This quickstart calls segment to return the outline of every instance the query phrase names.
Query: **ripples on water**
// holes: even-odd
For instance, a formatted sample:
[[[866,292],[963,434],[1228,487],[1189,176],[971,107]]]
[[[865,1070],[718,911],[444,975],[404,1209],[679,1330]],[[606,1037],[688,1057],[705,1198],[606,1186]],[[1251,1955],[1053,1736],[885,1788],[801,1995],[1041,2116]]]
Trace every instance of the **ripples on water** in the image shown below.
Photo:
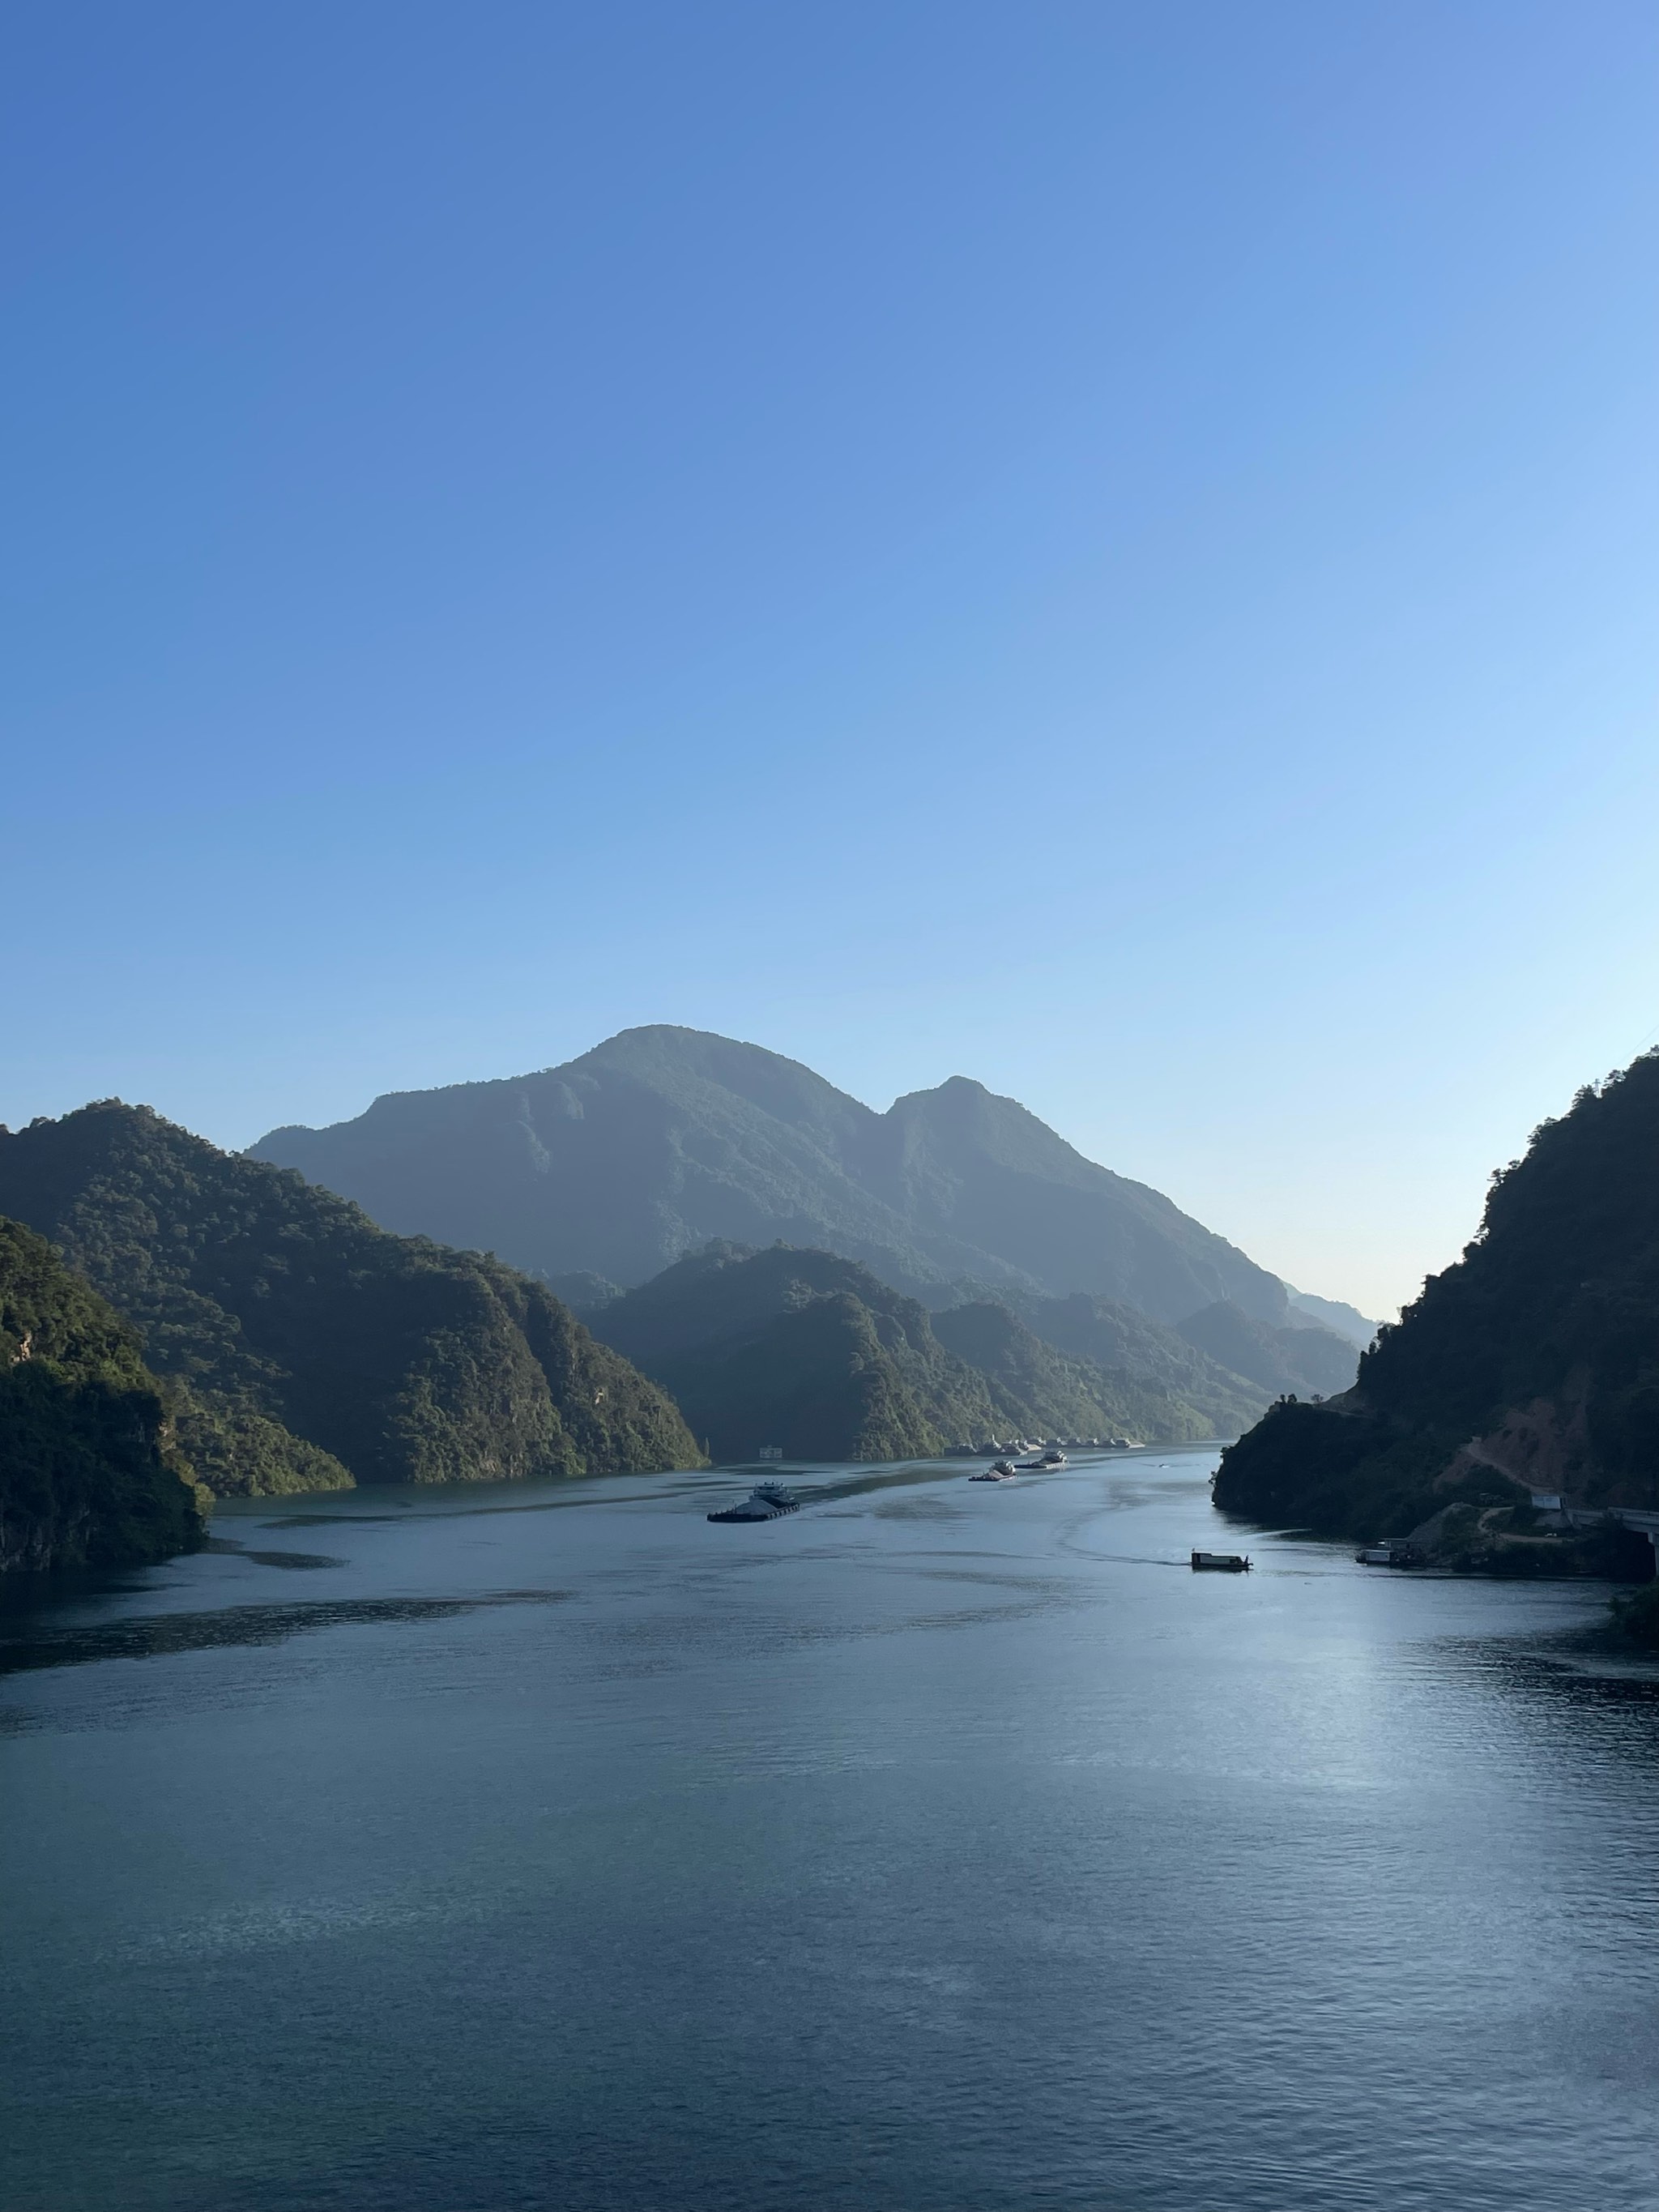
[[[742,1482],[717,1475],[486,1492],[366,1494],[225,1511],[212,1553],[146,1573],[9,1594],[0,1623],[0,1886],[7,1901],[0,2199],[10,2212],[130,2206],[144,2212],[504,2212],[513,2207],[1129,2212],[1614,2212],[1659,2205],[1650,2113],[1659,2056],[1659,1675],[1589,1647],[1602,1592],[1365,1573],[1334,1547],[1254,1539],[1251,1577],[1193,1577],[1186,1552],[1216,1540],[1200,1453],[969,1488],[959,1467],[809,1473],[807,1510],[768,1525],[711,1527],[702,1516]]]

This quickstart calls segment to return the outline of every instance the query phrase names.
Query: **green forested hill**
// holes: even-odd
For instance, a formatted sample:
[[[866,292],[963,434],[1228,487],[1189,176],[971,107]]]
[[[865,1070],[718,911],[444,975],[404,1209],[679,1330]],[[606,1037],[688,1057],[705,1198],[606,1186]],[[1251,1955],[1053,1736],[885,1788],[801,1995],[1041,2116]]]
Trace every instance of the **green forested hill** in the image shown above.
[[[1079,1293],[1065,1298],[1021,1300],[1018,1310],[1029,1327],[1045,1341],[1076,1358],[1086,1360],[1103,1371],[1116,1399],[1133,1405],[1135,1412],[1127,1423],[1130,1434],[1152,1442],[1173,1442],[1237,1434],[1260,1418],[1269,1396],[1259,1385],[1221,1365],[1176,1331],[1118,1302]]]
[[[606,1472],[696,1463],[696,1449],[678,1413],[658,1389],[586,1331],[545,1289],[489,1256],[386,1234],[352,1204],[278,1169],[228,1155],[145,1109],[111,1102],[0,1136],[0,1209],[38,1230],[137,1328],[148,1364],[178,1391],[179,1439],[199,1479],[221,1493],[313,1489],[361,1481],[428,1481]]]
[[[674,1393],[693,1429],[720,1457],[744,1457],[774,1443],[793,1457],[870,1460],[909,1456],[1025,1435],[1127,1435],[1136,1441],[1173,1442],[1215,1433],[1214,1407],[1258,1413],[1264,1400],[1172,1334],[1173,1368],[1214,1389],[1203,1411],[1156,1375],[1133,1375],[1121,1361],[1109,1374],[1086,1355],[1057,1350],[1001,1303],[987,1299],[933,1313],[879,1280],[866,1267],[826,1252],[778,1245],[762,1252],[719,1243],[591,1311],[591,1326]]]
[[[1271,1398],[1285,1394],[1327,1396],[1347,1390],[1355,1380],[1358,1354],[1356,1346],[1323,1327],[1276,1328],[1247,1314],[1229,1301],[1220,1301],[1179,1323],[1179,1334],[1220,1365],[1256,1384]]]
[[[986,1378],[1003,1435],[1126,1437],[1132,1442],[1172,1443],[1212,1433],[1202,1414],[1122,1370],[1110,1375],[1091,1358],[1068,1355],[1039,1336],[1006,1305],[985,1300],[934,1313],[932,1324],[941,1342]]]
[[[1218,1504],[1244,1515],[1358,1535],[1400,1533],[1452,1498],[1518,1497],[1518,1485],[1565,1492],[1577,1504],[1659,1507],[1659,1054],[1649,1054],[1597,1089],[1581,1091],[1567,1115],[1535,1130],[1526,1157],[1495,1176],[1480,1230],[1457,1263],[1426,1282],[1422,1295],[1361,1359],[1356,1388],[1332,1407],[1279,1407],[1224,1455],[1215,1488]]]
[[[14,1220],[0,1218],[0,1571],[157,1560],[200,1543],[202,1519],[198,1497],[174,1449],[160,1388],[141,1362],[135,1334],[89,1286],[62,1264],[46,1241]]]
[[[985,1381],[939,1344],[924,1307],[880,1282],[866,1267],[827,1253],[778,1247],[757,1254],[727,1243],[684,1260],[595,1313],[593,1328],[674,1395],[695,1434],[707,1439],[716,1459],[743,1459],[771,1444],[792,1458],[877,1461],[927,1455],[998,1434],[998,1421]]]

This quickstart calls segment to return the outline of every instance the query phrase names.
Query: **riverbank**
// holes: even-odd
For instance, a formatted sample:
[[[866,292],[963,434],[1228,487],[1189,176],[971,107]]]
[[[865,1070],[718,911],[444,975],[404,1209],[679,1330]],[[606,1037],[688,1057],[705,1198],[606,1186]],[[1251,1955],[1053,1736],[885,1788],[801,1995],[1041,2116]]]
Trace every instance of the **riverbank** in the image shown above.
[[[1504,1469],[1476,1457],[1451,1430],[1406,1431],[1350,1398],[1332,1406],[1281,1401],[1255,1427],[1223,1450],[1212,1492],[1216,1507],[1245,1527],[1294,1527],[1365,1547],[1392,1545],[1411,1565],[1505,1580],[1590,1580],[1651,1586],[1656,1559],[1649,1537],[1608,1518],[1569,1522],[1534,1507],[1531,1491]],[[1650,1615],[1640,1605],[1617,1615],[1622,1632],[1639,1641]]]
[[[1612,1602],[1615,1626],[1623,1639],[1637,1649],[1659,1653],[1659,1582],[1653,1582],[1644,1588],[1618,1595]]]

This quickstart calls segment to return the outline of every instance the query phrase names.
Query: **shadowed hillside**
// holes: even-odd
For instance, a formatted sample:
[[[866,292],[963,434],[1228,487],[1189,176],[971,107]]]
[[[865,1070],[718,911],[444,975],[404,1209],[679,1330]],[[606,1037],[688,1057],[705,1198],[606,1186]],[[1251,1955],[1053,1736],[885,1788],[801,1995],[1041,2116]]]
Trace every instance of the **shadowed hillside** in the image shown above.
[[[924,1306],[878,1280],[866,1268],[830,1254],[777,1247],[758,1253],[726,1244],[687,1259],[599,1310],[592,1324],[610,1342],[674,1395],[693,1431],[719,1459],[744,1459],[770,1444],[792,1457],[870,1462],[926,1455],[997,1434],[996,1413],[984,1381],[938,1343]]]
[[[142,1363],[135,1334],[92,1289],[64,1265],[44,1239],[13,1220],[0,1218],[0,1571],[152,1562],[200,1544],[201,1505],[173,1443],[160,1385]]]
[[[858,1264],[826,1252],[775,1246],[760,1253],[721,1243],[678,1263],[645,1285],[589,1310],[592,1327],[674,1393],[693,1429],[719,1457],[747,1457],[766,1444],[805,1458],[875,1459],[910,1456],[1026,1435],[1125,1435],[1136,1441],[1175,1442],[1215,1433],[1210,1418],[1156,1378],[1139,1378],[1056,1350],[1002,1304],[988,1300],[932,1313]],[[1264,1401],[1236,1377],[1221,1377],[1221,1394],[1252,1417]],[[1218,1373],[1204,1358],[1172,1335],[1186,1371]]]
[[[1179,1323],[1179,1334],[1220,1365],[1258,1385],[1270,1398],[1282,1395],[1328,1396],[1350,1389],[1355,1380],[1358,1353],[1353,1344],[1318,1326],[1276,1328],[1245,1313],[1229,1301],[1221,1301]]]
[[[1289,1321],[1292,1327],[1303,1327],[1312,1322],[1346,1339],[1358,1351],[1365,1350],[1375,1337],[1377,1324],[1359,1313],[1352,1305],[1308,1294],[1286,1285],[1291,1308]]]
[[[1358,1536],[1401,1532],[1454,1501],[1486,1511],[1525,1506],[1524,1489],[1565,1492],[1577,1504],[1659,1508],[1659,1055],[1649,1054],[1599,1089],[1581,1091],[1567,1115],[1535,1130],[1526,1157],[1495,1176],[1480,1230],[1456,1264],[1426,1282],[1422,1295],[1361,1359],[1356,1387],[1331,1407],[1278,1407],[1224,1455],[1215,1492],[1218,1504],[1243,1515]]]
[[[977,1302],[934,1314],[933,1327],[942,1343],[984,1376],[1004,1431],[1028,1435],[1092,1436],[1164,1443],[1194,1440],[1216,1433],[1211,1416],[1157,1381],[1120,1366],[1109,1370],[1087,1356],[1069,1355],[1046,1340],[1007,1307],[994,1302]]]
[[[660,1392],[587,1332],[546,1290],[489,1256],[386,1234],[352,1204],[282,1170],[223,1153],[149,1111],[110,1102],[0,1137],[0,1211],[30,1224],[137,1328],[150,1367],[176,1385],[179,1438],[200,1480],[222,1494],[318,1489],[360,1481],[433,1481],[588,1474],[695,1464],[698,1455],[683,1421]]]
[[[1118,1302],[1079,1293],[1066,1298],[1026,1298],[1018,1308],[1028,1326],[1048,1344],[1102,1370],[1115,1394],[1132,1394],[1139,1410],[1130,1431],[1154,1442],[1236,1435],[1260,1417],[1268,1395],[1256,1384],[1218,1364],[1177,1332]]]

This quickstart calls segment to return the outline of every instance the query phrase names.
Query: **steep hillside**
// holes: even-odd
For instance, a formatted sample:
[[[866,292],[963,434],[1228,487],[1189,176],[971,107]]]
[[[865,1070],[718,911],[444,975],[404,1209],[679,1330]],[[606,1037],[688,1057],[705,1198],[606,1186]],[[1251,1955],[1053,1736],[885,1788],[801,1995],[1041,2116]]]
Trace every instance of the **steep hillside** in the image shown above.
[[[64,1267],[44,1239],[13,1220],[0,1218],[0,1571],[151,1562],[199,1545],[202,1534],[201,1503],[175,1450],[160,1387],[141,1362],[135,1334],[89,1286]]]
[[[1328,1396],[1348,1389],[1356,1378],[1358,1354],[1355,1346],[1320,1326],[1276,1328],[1247,1314],[1229,1301],[1220,1301],[1179,1323],[1179,1334],[1218,1364],[1257,1384],[1270,1398],[1283,1395]]]
[[[1022,1300],[1018,1310],[1029,1327],[1047,1343],[1101,1370],[1115,1395],[1132,1394],[1139,1410],[1129,1425],[1132,1433],[1152,1441],[1183,1441],[1213,1436],[1234,1436],[1257,1420],[1269,1400],[1261,1387],[1218,1364],[1178,1333],[1117,1302],[1077,1294],[1066,1298]]]
[[[678,1263],[649,1282],[592,1310],[591,1326],[675,1394],[694,1430],[719,1457],[747,1457],[768,1443],[799,1457],[866,1459],[908,1456],[1024,1435],[1126,1435],[1142,1442],[1175,1442],[1215,1433],[1212,1419],[1155,1376],[1103,1369],[1044,1341],[1002,1303],[983,1300],[932,1313],[856,1263],[823,1251],[775,1246],[759,1254],[725,1242]],[[1189,1376],[1210,1367],[1200,1354],[1172,1337]],[[1224,1390],[1244,1395],[1249,1387],[1229,1376]],[[1259,1411],[1261,1396],[1233,1400]]]
[[[1046,1341],[1001,1303],[984,1301],[934,1313],[933,1328],[943,1345],[985,1377],[1003,1434],[1125,1437],[1133,1442],[1170,1443],[1194,1439],[1213,1432],[1204,1415],[1166,1391],[1121,1369],[1110,1374],[1089,1358],[1070,1356]]]
[[[796,1458],[872,1461],[926,1455],[997,1434],[996,1415],[984,1381],[939,1345],[921,1304],[894,1291],[860,1266],[828,1253],[779,1247],[756,1253],[725,1243],[684,1260],[596,1313],[593,1328],[674,1395],[693,1431],[719,1459],[746,1459],[769,1444]]]
[[[1304,1292],[1286,1285],[1290,1305],[1289,1322],[1292,1327],[1304,1327],[1311,1323],[1323,1327],[1352,1343],[1358,1352],[1366,1350],[1375,1337],[1378,1324],[1362,1315],[1352,1305]]]
[[[1284,1285],[1156,1192],[1090,1162],[1016,1102],[958,1077],[877,1114],[799,1064],[756,1047],[684,1029],[656,1027],[626,1031],[562,1067],[513,1079],[381,1097],[358,1119],[322,1130],[273,1130],[252,1152],[355,1199],[386,1228],[496,1250],[515,1265],[556,1278],[586,1273],[635,1285],[714,1238],[760,1247],[779,1239],[855,1258],[887,1282],[938,1305],[957,1302],[950,1285],[969,1279],[1002,1291],[1106,1295],[1171,1322],[1223,1298],[1277,1326],[1290,1312]]]
[[[38,1230],[137,1329],[149,1364],[180,1389],[179,1433],[199,1479],[221,1493],[326,1487],[356,1480],[445,1480],[605,1472],[696,1463],[690,1434],[660,1392],[591,1336],[549,1292],[491,1257],[386,1234],[352,1204],[270,1166],[228,1156],[147,1110],[110,1102],[0,1137],[0,1209]]]
[[[1330,1407],[1279,1407],[1225,1455],[1216,1484],[1217,1504],[1243,1515],[1358,1535],[1401,1533],[1453,1499],[1475,1505],[1521,1497],[1519,1485],[1565,1492],[1577,1504],[1659,1508],[1659,1055],[1650,1054],[1597,1090],[1581,1091],[1569,1114],[1535,1130],[1527,1156],[1495,1177],[1479,1235],[1361,1359],[1357,1387]]]

